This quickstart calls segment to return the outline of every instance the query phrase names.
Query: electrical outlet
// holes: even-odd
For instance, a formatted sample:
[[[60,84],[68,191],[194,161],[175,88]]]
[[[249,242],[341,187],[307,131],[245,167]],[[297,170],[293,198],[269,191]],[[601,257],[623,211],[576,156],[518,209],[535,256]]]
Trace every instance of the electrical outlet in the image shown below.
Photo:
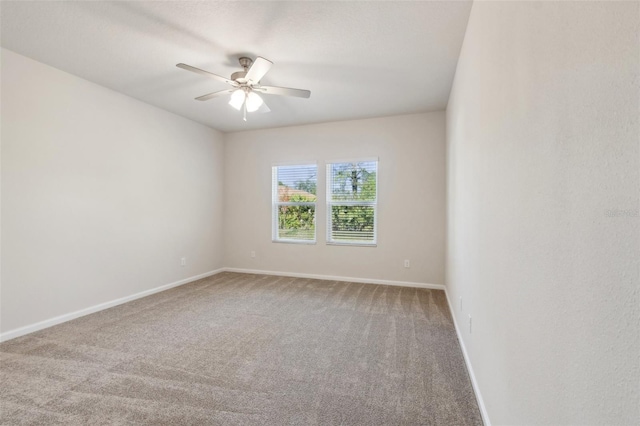
[[[182,257],[180,260],[180,265],[184,267],[185,265],[186,267],[186,257]]]
[[[472,331],[472,318],[470,314],[469,316],[469,332],[471,335]]]
[[[463,299],[461,295],[459,298],[459,308],[461,312],[463,308]]]
[[[255,251],[251,251],[250,253],[250,257],[253,258],[257,257],[256,256],[256,252]]]
[[[404,261],[404,268],[410,268],[410,260],[406,259]]]

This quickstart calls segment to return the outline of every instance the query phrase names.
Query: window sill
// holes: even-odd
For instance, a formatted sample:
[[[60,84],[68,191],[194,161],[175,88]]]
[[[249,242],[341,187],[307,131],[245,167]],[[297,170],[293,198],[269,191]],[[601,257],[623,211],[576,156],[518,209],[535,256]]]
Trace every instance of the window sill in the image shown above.
[[[300,240],[285,240],[282,239],[278,240],[272,240],[272,243],[276,243],[293,244],[314,245],[318,242],[314,241]]]
[[[365,247],[377,247],[377,243],[357,243],[337,242],[326,242],[326,245],[344,246]]]

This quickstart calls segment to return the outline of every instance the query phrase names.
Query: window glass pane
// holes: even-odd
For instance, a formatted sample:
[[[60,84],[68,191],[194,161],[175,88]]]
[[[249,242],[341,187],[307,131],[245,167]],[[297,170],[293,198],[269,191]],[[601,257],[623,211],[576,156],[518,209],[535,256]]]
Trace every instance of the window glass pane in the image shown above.
[[[374,211],[374,207],[370,206],[349,206],[331,205],[331,224],[330,237],[331,241],[340,242],[366,241],[370,242],[374,242]]]
[[[299,166],[281,166],[277,167],[278,202],[316,202],[317,178],[317,165],[301,165]]]
[[[376,201],[376,185],[377,163],[375,160],[370,162],[336,163],[330,165],[330,177],[329,181],[331,194],[331,201]]]
[[[315,205],[302,205],[298,206],[277,206],[278,222],[278,239],[315,240]]]

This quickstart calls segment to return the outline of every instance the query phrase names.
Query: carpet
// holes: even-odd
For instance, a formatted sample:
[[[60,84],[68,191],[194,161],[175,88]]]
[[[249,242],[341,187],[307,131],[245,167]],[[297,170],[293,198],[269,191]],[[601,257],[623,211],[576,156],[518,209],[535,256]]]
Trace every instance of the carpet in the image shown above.
[[[252,425],[482,425],[481,418],[443,291],[390,286],[226,272],[11,340],[0,344],[0,419],[3,424],[51,425],[55,424]]]

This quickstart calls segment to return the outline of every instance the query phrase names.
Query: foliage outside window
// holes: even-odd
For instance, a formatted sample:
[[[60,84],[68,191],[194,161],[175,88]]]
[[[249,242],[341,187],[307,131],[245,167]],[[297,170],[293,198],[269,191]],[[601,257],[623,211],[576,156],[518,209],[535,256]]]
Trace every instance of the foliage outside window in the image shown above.
[[[377,192],[377,160],[369,161],[331,163],[327,165],[327,217],[328,221],[327,234],[327,243],[338,244],[375,245],[377,240],[376,232]]]
[[[293,242],[303,242],[312,243],[316,241],[315,213],[316,209],[317,165],[308,165],[276,166],[272,167],[272,186],[273,222],[272,237],[273,241]]]

